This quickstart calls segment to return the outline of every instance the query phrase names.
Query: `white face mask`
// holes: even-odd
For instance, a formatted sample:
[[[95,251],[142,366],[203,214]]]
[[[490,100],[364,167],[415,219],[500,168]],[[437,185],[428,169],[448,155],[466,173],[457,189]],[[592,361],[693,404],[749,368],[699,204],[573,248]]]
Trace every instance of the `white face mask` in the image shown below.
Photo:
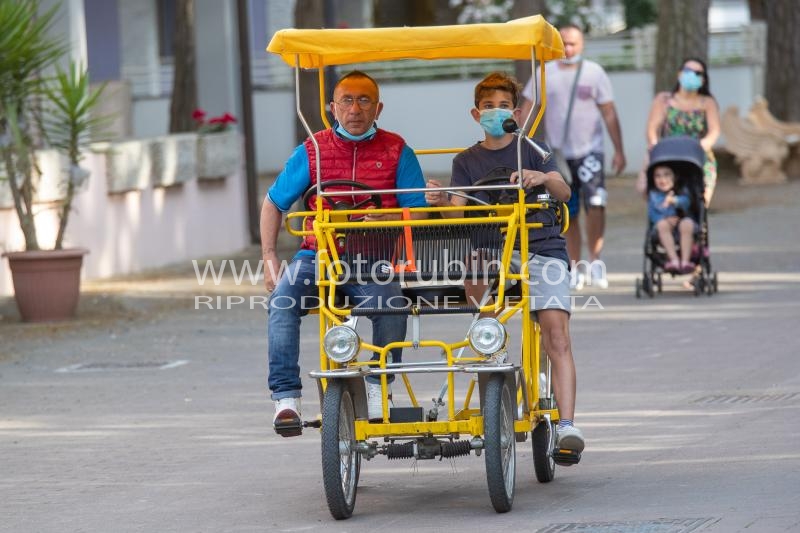
[[[576,54],[570,58],[565,58],[560,60],[561,63],[566,64],[576,64],[580,61],[581,61],[582,57],[580,54]]]

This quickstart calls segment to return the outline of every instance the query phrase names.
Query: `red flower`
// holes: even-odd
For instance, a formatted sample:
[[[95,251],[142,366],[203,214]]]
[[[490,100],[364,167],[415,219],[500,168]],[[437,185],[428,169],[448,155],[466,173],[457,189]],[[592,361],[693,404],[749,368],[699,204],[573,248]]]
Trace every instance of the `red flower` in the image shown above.
[[[237,122],[236,118],[228,112],[218,116],[212,117],[206,121],[206,112],[198,107],[192,114],[193,119],[197,122],[197,131],[200,133],[213,133],[226,131],[230,129],[231,125]]]

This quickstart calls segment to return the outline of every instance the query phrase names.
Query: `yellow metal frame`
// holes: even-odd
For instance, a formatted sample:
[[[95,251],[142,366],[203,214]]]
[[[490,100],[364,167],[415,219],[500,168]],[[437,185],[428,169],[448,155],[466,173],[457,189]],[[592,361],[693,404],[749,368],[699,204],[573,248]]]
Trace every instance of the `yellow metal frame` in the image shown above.
[[[422,220],[404,219],[384,222],[348,221],[350,216],[367,214],[366,210],[336,211],[335,215],[324,207],[321,194],[317,196],[314,210],[289,214],[289,219],[301,219],[301,228],[306,228],[305,219],[313,219],[312,230],[287,228],[294,236],[315,235],[317,244],[319,313],[319,335],[321,340],[329,328],[342,323],[350,316],[351,309],[336,306],[336,284],[332,278],[340,274],[337,235],[348,229],[455,225],[459,226],[500,222],[503,226],[504,240],[496,301],[479,307],[479,312],[494,313],[503,325],[520,313],[522,320],[521,346],[519,366],[504,368],[521,376],[517,393],[517,403],[522,406],[523,417],[514,423],[515,432],[528,432],[543,419],[558,420],[558,410],[540,408],[539,372],[541,366],[540,329],[529,311],[530,290],[524,260],[521,273],[511,273],[510,265],[514,242],[519,235],[521,257],[528,257],[528,231],[542,227],[540,223],[527,223],[526,214],[532,210],[548,208],[544,203],[526,204],[524,190],[519,186],[516,204],[496,206],[470,206],[462,208],[412,208],[406,213],[443,213],[449,211],[471,211],[472,217]],[[563,45],[558,31],[539,15],[497,24],[480,24],[418,28],[307,30],[290,29],[276,32],[267,49],[295,68],[318,68],[320,116],[327,127],[324,66],[404,59],[490,58],[523,60],[530,59],[533,64],[563,57]],[[382,347],[362,342],[361,353],[377,352],[379,361],[355,361],[342,366],[328,359],[320,342],[320,372],[350,371],[368,368],[387,369],[389,351],[394,348],[437,348],[446,355],[444,364],[448,382],[447,420],[427,422],[389,423],[386,373],[380,374],[383,395],[383,423],[372,423],[360,419],[355,422],[356,440],[381,437],[483,435],[483,419],[480,408],[471,406],[476,380],[470,380],[462,403],[456,409],[455,373],[484,363],[481,356],[456,357],[453,352],[470,349],[466,340],[447,342],[436,339],[421,339],[416,345],[410,341],[394,342]],[[529,135],[533,135],[543,116],[546,100],[544,67],[540,64],[540,88],[541,104]],[[522,297],[505,307],[505,284],[516,279],[521,289]],[[408,375],[394,366],[391,371],[402,378],[414,406],[418,406]],[[458,153],[463,148],[438,148],[416,151],[420,154]],[[404,209],[369,209],[370,214],[400,214]],[[567,210],[562,206],[562,232],[569,224]],[[298,115],[308,131],[307,125],[298,106]],[[323,378],[321,382],[323,392],[328,382]]]

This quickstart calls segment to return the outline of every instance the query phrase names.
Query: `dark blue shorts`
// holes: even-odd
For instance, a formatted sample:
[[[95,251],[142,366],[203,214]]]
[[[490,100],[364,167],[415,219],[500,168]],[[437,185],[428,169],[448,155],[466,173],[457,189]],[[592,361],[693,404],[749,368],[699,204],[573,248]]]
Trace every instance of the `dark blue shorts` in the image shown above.
[[[581,204],[586,211],[590,207],[605,207],[607,203],[607,191],[605,187],[604,164],[604,157],[602,153],[595,152],[581,158],[567,160],[572,175],[571,196],[567,203],[571,219],[579,215]]]

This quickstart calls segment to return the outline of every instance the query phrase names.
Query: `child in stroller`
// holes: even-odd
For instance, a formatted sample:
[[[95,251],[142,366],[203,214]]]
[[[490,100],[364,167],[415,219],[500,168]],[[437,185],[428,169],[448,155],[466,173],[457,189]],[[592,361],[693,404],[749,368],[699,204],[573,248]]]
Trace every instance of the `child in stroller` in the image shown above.
[[[649,165],[647,169],[648,221],[644,247],[643,277],[636,280],[636,295],[640,298],[642,290],[652,298],[656,289],[662,293],[662,274],[667,273],[674,277],[681,274],[693,274],[691,285],[696,295],[706,292],[709,296],[717,291],[717,275],[711,271],[709,248],[707,215],[703,199],[704,188],[703,171],[705,155],[701,146],[695,138],[678,136],[663,139],[651,149]]]
[[[654,226],[651,232],[654,237],[658,237],[660,244],[665,251],[668,260],[663,266],[664,271],[675,274],[689,274],[694,272],[696,265],[690,259],[695,232],[698,225],[690,216],[686,216],[691,206],[691,201],[687,187],[677,189],[675,175],[669,164],[660,164],[653,167],[653,175],[654,189],[648,192],[648,215],[650,224]],[[677,236],[680,245],[681,259],[678,258],[675,242]]]

